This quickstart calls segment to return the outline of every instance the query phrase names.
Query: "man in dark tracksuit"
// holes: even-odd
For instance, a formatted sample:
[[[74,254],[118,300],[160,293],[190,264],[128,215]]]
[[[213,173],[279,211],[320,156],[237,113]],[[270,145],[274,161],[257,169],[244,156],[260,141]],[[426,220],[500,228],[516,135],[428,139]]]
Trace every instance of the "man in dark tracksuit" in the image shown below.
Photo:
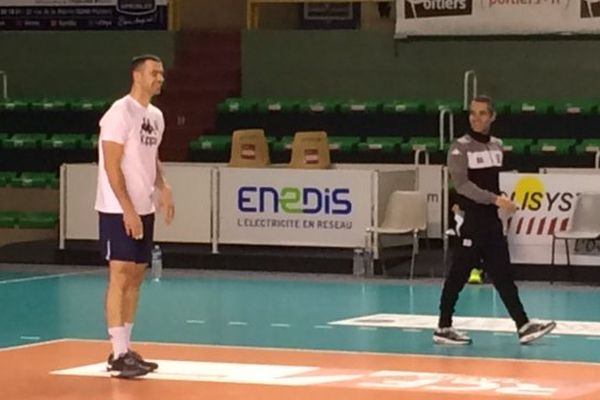
[[[464,212],[464,222],[458,233],[458,247],[455,251],[450,271],[446,279],[441,296],[439,324],[433,335],[434,342],[440,344],[471,344],[470,337],[452,327],[452,316],[460,293],[468,279],[471,268],[482,259],[484,269],[493,281],[494,285],[516,326],[520,343],[525,344],[537,339],[552,331],[556,325],[554,321],[546,323],[530,321],[522,305],[514,279],[514,271],[511,265],[507,241],[503,233],[503,226],[498,214],[499,209],[511,213],[517,210],[517,206],[507,197],[500,194],[499,183],[499,173],[502,166],[503,157],[501,140],[490,135],[490,127],[496,116],[491,98],[480,95],[471,101],[469,119],[471,129],[468,133],[453,142],[448,153],[448,167],[451,179],[458,194],[459,205]]]

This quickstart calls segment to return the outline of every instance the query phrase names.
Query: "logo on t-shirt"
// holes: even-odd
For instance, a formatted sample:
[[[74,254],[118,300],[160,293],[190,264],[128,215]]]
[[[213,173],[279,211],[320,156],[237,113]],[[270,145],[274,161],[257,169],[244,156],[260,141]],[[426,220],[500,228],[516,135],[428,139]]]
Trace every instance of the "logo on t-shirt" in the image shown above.
[[[147,118],[143,118],[141,127],[140,128],[140,139],[142,144],[148,146],[156,146],[158,143],[158,125],[156,121],[152,121]]]

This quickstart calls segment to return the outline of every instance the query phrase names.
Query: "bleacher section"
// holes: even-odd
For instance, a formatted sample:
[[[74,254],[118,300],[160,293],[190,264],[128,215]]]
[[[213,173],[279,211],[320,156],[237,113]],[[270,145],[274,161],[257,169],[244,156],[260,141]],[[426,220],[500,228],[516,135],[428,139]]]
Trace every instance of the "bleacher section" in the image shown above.
[[[60,164],[67,162],[96,162],[98,122],[101,115],[108,107],[110,103],[104,100],[58,99],[20,99],[0,101],[0,118],[2,122],[0,133],[0,211],[1,245],[15,242],[41,240],[58,240],[59,204],[59,180],[58,175]]]
[[[194,161],[215,162],[228,160],[231,132],[236,129],[263,128],[269,139],[273,162],[289,162],[289,146],[294,132],[306,130],[325,130],[329,136],[333,162],[358,162],[411,163],[415,161],[415,151],[427,152],[431,163],[444,163],[451,129],[448,118],[441,118],[440,111],[453,114],[455,136],[459,136],[468,128],[468,113],[462,110],[462,102],[455,100],[397,100],[281,99],[230,98],[217,105],[218,117],[214,134],[201,136],[190,143],[189,158]],[[504,101],[497,104],[498,117],[493,129],[494,134],[505,140],[506,168],[535,173],[540,167],[555,166],[593,167],[599,143],[597,130],[600,125],[599,101],[586,100],[576,101],[539,101]],[[440,118],[445,126],[444,140],[440,144]]]

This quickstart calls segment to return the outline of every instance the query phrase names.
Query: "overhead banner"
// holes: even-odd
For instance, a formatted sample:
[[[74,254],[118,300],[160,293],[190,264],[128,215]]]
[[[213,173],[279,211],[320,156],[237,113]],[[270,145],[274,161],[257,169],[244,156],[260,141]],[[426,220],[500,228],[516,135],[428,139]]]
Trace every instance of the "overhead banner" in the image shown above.
[[[396,37],[450,35],[512,35],[545,34],[587,34],[600,32],[600,2],[596,0],[397,0]]]
[[[562,231],[568,228],[571,214],[578,194],[582,192],[591,192],[598,191],[600,187],[600,174],[591,175],[561,174],[534,174],[500,173],[500,187],[503,192],[517,203],[520,209],[515,214],[504,219],[511,255],[512,263],[533,264],[551,264],[552,236],[553,232]],[[593,265],[600,266],[600,244],[593,241],[570,241],[571,263],[575,265]],[[565,264],[567,259],[563,239],[556,242],[556,264]]]
[[[0,30],[55,30],[60,31],[75,30],[168,30],[168,0],[0,0]]]

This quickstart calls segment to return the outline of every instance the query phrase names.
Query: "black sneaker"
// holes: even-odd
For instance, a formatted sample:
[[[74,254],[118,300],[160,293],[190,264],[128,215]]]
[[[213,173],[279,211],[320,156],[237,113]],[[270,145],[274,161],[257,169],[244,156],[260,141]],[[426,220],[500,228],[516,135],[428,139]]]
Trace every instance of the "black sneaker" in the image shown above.
[[[141,365],[149,370],[149,372],[152,372],[159,368],[157,363],[144,360],[140,354],[139,353],[132,350],[129,350],[129,354],[131,354],[140,364]]]
[[[111,376],[121,378],[133,378],[145,375],[149,372],[147,368],[143,367],[130,353],[126,353],[118,358],[113,360],[108,359],[111,361],[109,369],[107,368],[111,375]]]
[[[458,331],[452,327],[447,327],[445,328],[439,328],[434,331],[433,338],[434,343],[438,344],[461,345],[467,345],[472,343],[471,339],[466,333]]]
[[[158,368],[158,364],[153,362],[151,362],[144,360],[140,354],[132,350],[128,350],[128,354],[138,361],[139,364],[148,370],[148,372],[152,372],[156,370]],[[113,357],[114,359],[113,353],[111,353],[108,358],[107,363],[107,369],[109,372],[113,362]]]
[[[530,321],[518,330],[519,342],[522,344],[527,344],[532,342],[538,339],[551,332],[556,326],[556,321],[551,321],[546,323]]]

